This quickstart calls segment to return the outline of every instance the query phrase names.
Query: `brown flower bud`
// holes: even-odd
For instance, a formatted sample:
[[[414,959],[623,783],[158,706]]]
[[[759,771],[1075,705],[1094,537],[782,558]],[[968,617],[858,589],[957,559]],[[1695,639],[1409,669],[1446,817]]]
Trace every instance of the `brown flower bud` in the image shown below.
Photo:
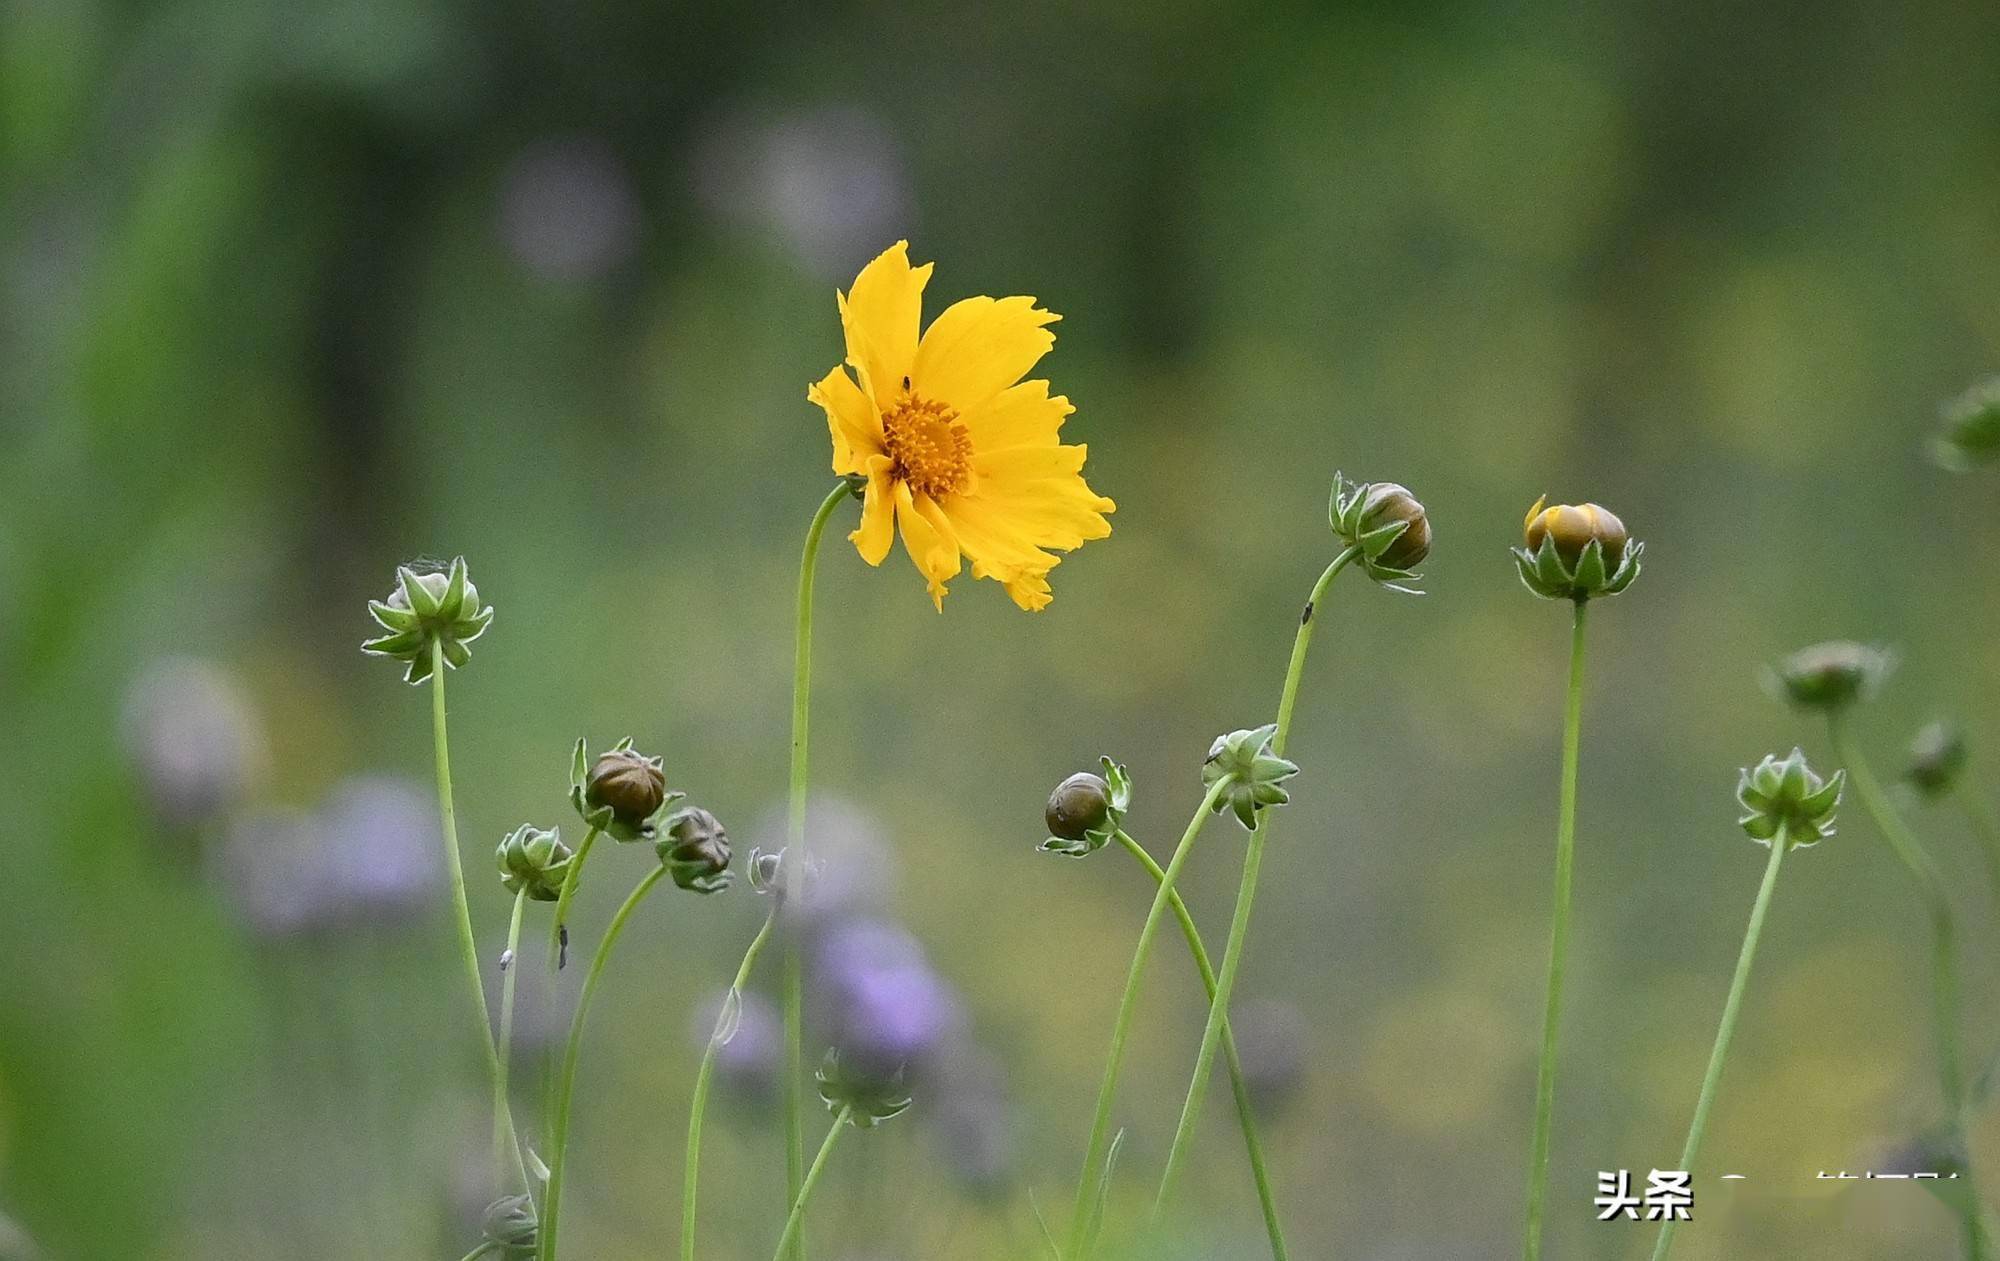
[[[1406,487],[1395,483],[1380,482],[1371,485],[1363,501],[1360,515],[1362,531],[1367,532],[1398,521],[1407,523],[1407,527],[1373,562],[1387,569],[1409,570],[1422,563],[1428,556],[1432,542],[1432,533],[1425,508]]]
[[[660,838],[655,844],[657,855],[680,887],[703,893],[712,893],[727,887],[730,882],[729,867],[732,857],[732,848],[722,824],[707,810],[697,807],[684,807],[673,814]]]
[[[1063,780],[1051,793],[1045,811],[1045,820],[1050,834],[1064,841],[1082,841],[1093,831],[1102,830],[1109,821],[1112,807],[1109,786],[1104,778],[1089,772],[1078,772]]]
[[[586,782],[585,799],[590,806],[609,807],[618,822],[630,828],[640,828],[659,810],[665,799],[666,789],[662,759],[647,757],[627,748],[609,751],[600,756],[593,765]]]

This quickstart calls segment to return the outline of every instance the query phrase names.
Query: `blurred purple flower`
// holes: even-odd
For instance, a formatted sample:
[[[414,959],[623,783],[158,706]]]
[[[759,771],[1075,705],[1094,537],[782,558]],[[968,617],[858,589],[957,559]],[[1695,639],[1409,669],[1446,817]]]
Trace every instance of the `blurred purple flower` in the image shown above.
[[[319,813],[270,808],[244,815],[232,826],[218,858],[221,882],[252,930],[266,937],[280,937],[338,928],[362,922],[398,923],[424,910],[442,894],[445,877],[433,809],[426,794],[405,780],[364,774],[342,782]]]
[[[900,147],[890,127],[877,115],[854,106],[831,106],[761,121],[737,113],[712,121],[695,157],[697,193],[712,215],[727,222],[752,221],[778,234],[818,276],[829,281],[843,281],[896,237],[907,233],[912,197]]]
[[[123,742],[152,813],[174,828],[198,828],[218,821],[236,806],[265,757],[264,735],[254,710],[233,678],[213,663],[191,658],[167,658],[150,663],[126,692],[121,723]]]
[[[596,278],[629,258],[637,247],[642,210],[627,167],[606,142],[589,135],[547,136],[528,145],[513,158],[503,176],[499,210],[499,234],[518,261],[544,279],[575,282]]]
[[[347,913],[358,918],[395,920],[420,913],[440,899],[447,884],[434,798],[410,780],[384,775],[358,775],[338,784],[320,813],[326,879]]]
[[[826,926],[812,946],[812,991],[828,1041],[851,1067],[863,1072],[888,1074],[906,1066],[913,1075],[923,1075],[932,1056],[963,1030],[963,1007],[955,991],[929,964],[919,943],[904,929],[882,920],[863,918]]]
[[[716,1072],[724,1085],[746,1096],[762,1100],[775,1097],[780,1078],[783,1029],[782,1018],[773,1001],[757,991],[742,992],[734,1035],[720,1047],[716,1059]],[[717,992],[695,1009],[695,1017],[690,1026],[691,1040],[698,1051],[706,1048],[727,995],[727,990]]]

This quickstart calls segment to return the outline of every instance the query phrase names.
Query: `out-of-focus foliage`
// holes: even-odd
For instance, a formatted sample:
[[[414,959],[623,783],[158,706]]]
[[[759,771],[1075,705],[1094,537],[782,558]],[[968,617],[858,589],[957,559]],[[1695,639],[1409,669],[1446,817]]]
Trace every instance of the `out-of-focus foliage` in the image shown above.
[[[308,5],[8,0],[0,17],[0,698],[13,737],[0,783],[8,906],[0,918],[0,1207],[53,1257],[442,1256],[477,1229],[482,1100],[437,893],[425,698],[355,651],[398,562],[468,555],[498,618],[451,687],[461,822],[487,954],[497,956],[508,899],[482,856],[517,824],[562,822],[570,747],[632,734],[749,849],[784,781],[791,587],[804,521],[829,483],[825,427],[803,390],[840,349],[832,288],[902,235],[962,293],[1031,293],[1065,316],[1053,361],[1117,530],[1058,569],[1052,608],[1028,617],[982,583],[935,615],[918,584],[829,546],[821,576],[815,786],[844,801],[875,939],[849,1009],[942,1056],[907,1118],[850,1141],[823,1199],[818,1256],[1018,1259],[1035,1249],[1029,1198],[1061,1205],[1147,878],[1112,849],[1075,864],[1036,854],[1047,786],[1111,753],[1139,786],[1127,827],[1158,850],[1200,797],[1200,758],[1215,733],[1267,722],[1304,591],[1334,550],[1325,504],[1334,469],[1410,486],[1435,530],[1422,601],[1336,583],[1287,753],[1299,763],[1238,992],[1290,1005],[1269,1142],[1298,1255],[1502,1257],[1516,1237],[1540,993],[1565,617],[1523,593],[1507,553],[1536,494],[1606,504],[1649,544],[1646,579],[1595,616],[1578,855],[1578,921],[1552,1186],[1551,1252],[1598,1256],[1639,1244],[1589,1220],[1596,1169],[1665,1165],[1678,1148],[1759,862],[1732,828],[1734,770],[1797,741],[1831,772],[1821,733],[1758,694],[1755,665],[1831,635],[1899,645],[1904,667],[1858,723],[1883,756],[1936,709],[1962,719],[1983,789],[2000,787],[2000,597],[1991,478],[1949,478],[1926,459],[1938,403],[2000,365],[2000,12],[1986,2],[1612,5],[609,6],[370,0]],[[1907,1184],[1826,1192],[1817,1170],[1866,1167],[1932,1122],[1920,916],[1871,828],[1854,821],[1780,896],[1707,1150],[1748,1182],[1702,1184],[1685,1256],[1927,1256],[1950,1239],[1947,1215]],[[761,912],[745,881],[722,897],[661,900],[615,959],[582,1071],[565,1239],[584,1256],[657,1255],[670,1239],[696,1028]],[[1143,1210],[1202,1024],[1192,970],[1162,947],[1127,1079],[1121,1218]],[[718,1261],[766,1255],[783,1214],[776,1130],[751,1072],[708,1126],[704,1245]],[[1213,1117],[1179,1223],[1185,1257],[1256,1257],[1261,1237],[1233,1126]],[[1966,889],[1969,1046],[2000,1046],[2000,928],[1966,841],[1946,811],[1920,818]],[[1187,872],[1188,898],[1219,944],[1242,837],[1215,826]],[[652,855],[618,847],[593,862],[573,926],[589,941]],[[517,1079],[528,1084],[562,1011],[524,991]],[[1984,1115],[1977,1154],[2000,1168],[2000,1124]]]

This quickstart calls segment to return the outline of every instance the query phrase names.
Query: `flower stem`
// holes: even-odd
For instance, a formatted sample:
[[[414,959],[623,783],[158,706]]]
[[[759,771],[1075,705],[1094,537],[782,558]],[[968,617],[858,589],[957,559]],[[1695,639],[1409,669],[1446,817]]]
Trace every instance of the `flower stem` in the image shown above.
[[[806,816],[809,780],[808,759],[814,583],[820,542],[834,509],[853,492],[844,480],[827,495],[811,519],[803,548],[797,590],[794,669],[792,700],[787,845],[779,882],[781,902],[797,907],[804,892],[806,851]],[[804,1149],[803,965],[797,933],[786,934],[783,973],[784,1075],[783,1100],[786,1134],[787,1193],[796,1210],[802,1208],[805,1172]],[[805,1242],[802,1222],[789,1247],[793,1261],[805,1261]]]
[[[1145,967],[1161,919],[1173,893],[1180,872],[1191,853],[1196,838],[1235,778],[1225,774],[1211,786],[1190,820],[1164,872],[1137,941],[1118,1008],[1076,1194],[1069,1244],[1064,1253],[1068,1261],[1084,1261],[1091,1227],[1092,1194],[1108,1146],[1111,1114],[1125,1049]]]
[[[1547,1190],[1558,1034],[1564,977],[1571,925],[1571,905],[1587,600],[1576,600],[1564,721],[1559,815],[1554,883],[1551,940],[1543,1033],[1538,1070],[1523,1254],[1527,1261],[1534,1261],[1541,1256],[1542,1219]]]
[[[1253,1103],[1242,1069],[1238,1048],[1225,1014],[1222,1032],[1222,1044],[1239,1118],[1274,1261],[1287,1261],[1288,1254],[1258,1131]],[[1216,975],[1197,927],[1179,891],[1171,891],[1168,904],[1178,920],[1207,995],[1212,1002],[1217,988]],[[1159,885],[1165,885],[1166,873],[1143,847],[1121,829],[1114,835]]]
[[[591,827],[586,833],[566,871],[555,905],[549,934],[548,965],[550,975],[554,976],[565,963],[567,916],[584,864],[601,832],[598,827]]]
[[[1701,1144],[1729,1045],[1738,1019],[1741,1004],[1779,871],[1789,846],[1788,831],[1782,824],[1770,841],[1771,851],[1748,923],[1678,1168],[1691,1173]],[[1653,1254],[1653,1261],[1664,1261],[1668,1254],[1676,1222],[1671,1215],[1664,1220]]]
[[[806,1202],[821,1176],[840,1135],[848,1126],[852,1113],[852,1105],[842,1105],[810,1168],[802,1180],[799,1193],[794,1200],[774,1255],[774,1261],[781,1261],[788,1249],[796,1246],[803,1224]]]
[[[682,1261],[694,1261],[697,1214],[697,1186],[704,1116],[717,1056],[724,1041],[721,1036],[723,1022],[732,1018],[731,1008],[740,1002],[740,996],[758,958],[771,936],[776,919],[778,904],[774,901],[773,908],[748,946],[733,980],[722,1012],[718,1013],[717,1025],[704,1050],[694,1087],[685,1154],[681,1242]]]
[[[550,1119],[550,1169],[539,1230],[539,1244],[541,1261],[555,1261],[557,1254],[557,1226],[566,1162],[566,1152],[571,1106],[581,1042],[590,1005],[609,956],[635,909],[666,873],[665,866],[655,866],[639,882],[612,918],[587,972],[572,1019]]]
[[[509,1104],[504,1092],[504,1076],[490,1021],[477,945],[472,927],[456,828],[448,744],[445,681],[446,667],[440,641],[434,639],[431,645],[433,692],[433,734],[442,836],[446,852],[459,949],[474,1002],[478,1038],[485,1055],[490,1083],[494,1089],[494,1142],[496,1180],[505,1180],[511,1172],[516,1184],[527,1190],[528,1183],[515,1135]]]
[[[525,883],[516,894],[511,914],[507,943],[500,965],[502,971],[500,1015],[496,1050],[498,1066],[494,1084],[494,1093],[496,1114],[503,1109],[510,1109],[509,1076],[514,1021],[516,977],[519,970],[518,947],[528,889]],[[532,1194],[532,1189],[523,1177],[523,1187]]]
[[[1836,710],[1828,714],[1829,735],[1835,754],[1846,769],[1861,804],[1917,886],[1932,926],[1933,1008],[1940,1089],[1950,1132],[1965,1164],[1965,1194],[1958,1199],[1966,1258],[1983,1261],[1990,1253],[1973,1170],[1966,1123],[1967,1103],[1959,1026],[1959,983],[1955,916],[1944,879],[1927,851],[1895,810],[1871,768],[1851,738],[1844,713]]]
[[[497,1245],[489,1241],[479,1245],[463,1257],[460,1261],[479,1261],[490,1254]]]
[[[1258,825],[1249,835],[1240,885],[1218,979],[1190,1083],[1151,1214],[1156,1222],[1172,1199],[1176,1179],[1189,1154],[1242,957],[1258,885],[1264,851],[1273,821],[1268,809],[1258,814]],[[1358,546],[1349,546],[1329,564],[1311,590],[1300,621],[1281,692],[1271,749],[1276,756],[1284,753],[1320,605],[1337,574],[1362,553]]]

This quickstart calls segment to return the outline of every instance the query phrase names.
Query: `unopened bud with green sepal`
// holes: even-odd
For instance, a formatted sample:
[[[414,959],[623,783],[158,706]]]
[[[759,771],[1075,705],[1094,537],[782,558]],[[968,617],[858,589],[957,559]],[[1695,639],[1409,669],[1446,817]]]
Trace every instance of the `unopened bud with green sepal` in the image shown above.
[[[886,1076],[852,1069],[836,1051],[830,1049],[815,1074],[818,1092],[830,1112],[838,1113],[847,1108],[850,1123],[859,1128],[871,1128],[906,1111],[912,1102],[901,1068]]]
[[[517,1193],[500,1198],[489,1205],[482,1216],[482,1234],[498,1256],[516,1258],[533,1256],[538,1242],[538,1222],[535,1207],[529,1195]]]
[[[1935,800],[1946,798],[1956,789],[1969,761],[1969,753],[1962,734],[1955,725],[1941,720],[1931,722],[1918,731],[1912,741],[1904,778],[1924,799]]]
[[[667,790],[662,758],[646,756],[635,751],[629,736],[592,761],[584,739],[579,739],[572,753],[570,801],[585,823],[622,842],[656,839],[660,821],[669,807],[686,795]]]
[[[1980,382],[1943,408],[1944,429],[1934,441],[1932,451],[1937,464],[1951,471],[1964,472],[2000,461],[2000,375]]]
[[[409,566],[398,567],[396,586],[385,600],[369,602],[370,614],[387,634],[365,641],[361,646],[363,653],[390,657],[406,664],[405,682],[419,684],[432,674],[435,651],[451,669],[462,667],[470,658],[469,644],[486,631],[495,613],[490,606],[481,607],[477,587],[470,581],[464,558],[454,559],[446,572],[421,572]]]
[[[1534,593],[1546,599],[1567,599],[1577,602],[1622,592],[1638,577],[1644,544],[1631,538],[1621,519],[1597,504],[1547,506],[1545,496],[1530,509],[1524,521],[1524,546],[1512,549],[1522,581]]]
[[[1858,700],[1866,700],[1876,692],[1895,666],[1894,653],[1854,641],[1826,641],[1801,649],[1766,671],[1766,685],[1774,694],[1803,710],[1837,711]]]
[[[1213,806],[1217,813],[1228,807],[1245,829],[1256,830],[1258,810],[1290,801],[1282,782],[1299,773],[1297,765],[1273,753],[1270,746],[1277,727],[1273,723],[1258,728],[1235,731],[1216,738],[1202,766],[1202,783],[1210,790],[1227,775],[1231,783]]]
[[[1104,775],[1081,771],[1063,780],[1052,793],[1045,808],[1045,823],[1051,835],[1038,847],[1043,851],[1079,858],[1100,849],[1117,834],[1130,807],[1133,788],[1126,768],[1106,756],[1100,759]]]
[[[530,900],[550,902],[558,900],[573,860],[573,852],[561,839],[559,829],[543,830],[524,823],[501,841],[496,854],[496,862],[507,892],[515,894],[525,892]]]
[[[699,807],[683,807],[668,819],[655,846],[657,855],[678,887],[704,894],[715,893],[727,888],[733,879],[729,870],[733,851],[725,830],[712,813]]]
[[[1349,546],[1358,549],[1363,570],[1375,581],[1402,593],[1423,594],[1407,584],[1422,579],[1414,569],[1428,557],[1433,538],[1425,507],[1404,486],[1391,482],[1351,483],[1337,471],[1330,504],[1330,520],[1333,531]]]
[[[1824,780],[1809,767],[1801,749],[1796,748],[1783,759],[1767,754],[1756,767],[1742,770],[1736,796],[1745,812],[1738,821],[1748,835],[1767,845],[1782,831],[1789,849],[1808,846],[1834,834],[1835,813],[1844,787],[1845,771],[1838,771]]]

